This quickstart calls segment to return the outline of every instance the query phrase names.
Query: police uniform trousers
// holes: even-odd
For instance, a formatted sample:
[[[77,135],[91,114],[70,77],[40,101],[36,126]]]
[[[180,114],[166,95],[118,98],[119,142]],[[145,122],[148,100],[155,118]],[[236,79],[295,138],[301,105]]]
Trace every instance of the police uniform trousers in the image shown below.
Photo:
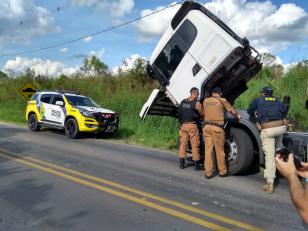
[[[282,141],[283,135],[286,131],[286,126],[278,126],[280,127],[275,127],[262,129],[260,136],[262,144],[262,148],[265,155],[265,164],[264,177],[268,183],[274,183],[275,173],[276,173],[275,154],[276,150],[283,147]]]
[[[212,156],[213,148],[215,148],[215,151],[218,169],[219,170],[219,174],[223,175],[227,173],[227,169],[226,164],[224,149],[225,137],[225,133],[223,129],[217,126],[211,125],[205,125],[203,129],[203,132],[205,144],[205,159],[204,163],[205,169],[205,173],[208,177],[212,175],[213,167],[213,161]]]
[[[179,157],[181,158],[185,158],[186,156],[186,149],[188,145],[189,140],[190,141],[192,150],[192,158],[194,161],[198,161],[200,158],[200,138],[199,131],[197,125],[198,124],[188,123],[184,123],[181,125],[180,134],[180,138]]]

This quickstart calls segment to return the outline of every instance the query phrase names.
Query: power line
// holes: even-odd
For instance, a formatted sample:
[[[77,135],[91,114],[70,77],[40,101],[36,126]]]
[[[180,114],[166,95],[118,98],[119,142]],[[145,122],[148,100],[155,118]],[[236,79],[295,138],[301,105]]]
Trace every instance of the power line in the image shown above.
[[[70,40],[49,45],[48,45],[44,47],[36,48],[21,52],[12,53],[0,55],[0,59],[2,57],[14,56],[27,54],[41,51],[57,47],[69,44],[82,40],[86,38],[91,37],[119,28],[135,22],[145,18],[161,12],[165,10],[175,6],[179,4],[182,4],[183,1],[180,1],[158,10],[148,14],[141,17],[136,18],[132,20],[116,25],[97,32],[79,37],[75,39]]]
[[[54,8],[52,9],[54,10],[49,11],[49,13],[50,14],[41,16],[41,18],[45,18],[49,17],[49,16],[63,11],[68,9],[72,7],[72,5],[68,4],[64,4],[66,5],[58,5]],[[29,18],[25,20],[21,19],[18,22],[18,26],[21,26],[28,25],[33,22],[37,20],[37,17],[31,17],[33,18]]]

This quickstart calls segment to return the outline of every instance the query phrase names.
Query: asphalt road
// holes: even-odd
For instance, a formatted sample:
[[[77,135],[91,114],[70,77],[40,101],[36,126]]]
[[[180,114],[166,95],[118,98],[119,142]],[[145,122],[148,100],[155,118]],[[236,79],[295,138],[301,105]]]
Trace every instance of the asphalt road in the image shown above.
[[[274,194],[270,195],[263,193],[261,189],[263,180],[261,172],[243,176],[233,176],[226,178],[217,177],[207,180],[203,177],[204,172],[195,172],[191,166],[181,171],[178,167],[178,159],[174,153],[136,147],[128,145],[111,143],[102,139],[88,138],[73,140],[69,139],[62,132],[44,131],[34,133],[15,125],[0,124],[0,231],[32,231],[59,230],[63,231],[130,230],[145,230],[149,231],[160,230],[259,230],[303,230],[301,221],[291,203],[286,182],[282,179]]]

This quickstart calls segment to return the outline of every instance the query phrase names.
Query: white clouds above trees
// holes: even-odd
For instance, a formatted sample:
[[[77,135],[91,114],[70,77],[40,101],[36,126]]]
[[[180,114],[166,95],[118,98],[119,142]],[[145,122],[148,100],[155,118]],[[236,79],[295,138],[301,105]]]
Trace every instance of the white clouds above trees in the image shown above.
[[[49,77],[57,77],[61,75],[62,74],[67,75],[69,76],[74,74],[79,70],[79,66],[73,67],[69,67],[66,65],[58,61],[47,60],[36,58],[29,59],[31,58],[17,56],[14,60],[8,60],[5,64],[2,70],[2,71],[10,76],[15,76],[24,73],[28,69],[30,69],[34,71],[35,75],[41,75]]]
[[[262,51],[273,52],[285,49],[288,46],[292,44],[301,43],[308,37],[308,15],[304,9],[292,3],[283,4],[279,7],[275,6],[271,1],[261,1],[233,0],[213,0],[210,2],[203,5],[220,18],[238,34],[243,37],[246,36],[250,40],[251,44]],[[179,7],[173,7],[159,14],[152,16],[140,21],[136,25],[138,31],[141,39],[148,40],[155,36],[157,37],[161,35],[170,23],[171,20]],[[152,10],[148,9],[141,12],[141,16],[162,8],[164,7],[162,6]]]

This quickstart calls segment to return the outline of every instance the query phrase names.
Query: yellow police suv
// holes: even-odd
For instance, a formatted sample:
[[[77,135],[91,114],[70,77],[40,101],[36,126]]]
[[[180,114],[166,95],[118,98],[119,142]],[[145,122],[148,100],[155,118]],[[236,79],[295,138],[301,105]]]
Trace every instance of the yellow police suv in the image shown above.
[[[26,113],[26,118],[28,122],[28,126],[31,131],[39,131],[42,126],[50,128],[64,129],[66,135],[70,138],[75,139],[83,132],[107,133],[111,134],[117,132],[119,125],[119,115],[112,111],[101,107],[91,99],[76,92],[66,91],[43,91],[35,93],[27,104]]]

